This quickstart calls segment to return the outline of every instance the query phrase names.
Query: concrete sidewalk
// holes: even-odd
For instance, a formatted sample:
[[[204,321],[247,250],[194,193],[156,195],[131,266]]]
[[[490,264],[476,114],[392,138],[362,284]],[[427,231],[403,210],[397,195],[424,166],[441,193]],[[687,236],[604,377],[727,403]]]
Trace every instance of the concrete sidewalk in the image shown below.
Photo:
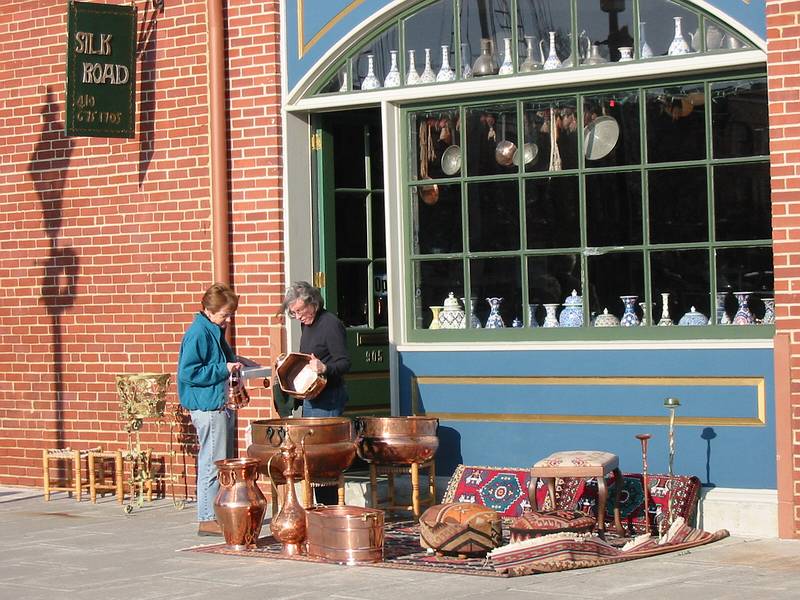
[[[159,499],[127,514],[109,495],[93,506],[87,499],[79,503],[60,492],[44,503],[40,490],[21,488],[0,488],[0,527],[3,543],[0,552],[0,600],[49,600],[60,596],[84,600],[217,599],[225,600],[319,598],[382,600],[485,598],[614,598],[647,599],[787,599],[800,597],[800,541],[730,538],[688,551],[611,566],[509,579],[235,557],[176,551],[195,545],[216,543],[217,538],[197,538],[194,505],[177,511],[170,500]]]

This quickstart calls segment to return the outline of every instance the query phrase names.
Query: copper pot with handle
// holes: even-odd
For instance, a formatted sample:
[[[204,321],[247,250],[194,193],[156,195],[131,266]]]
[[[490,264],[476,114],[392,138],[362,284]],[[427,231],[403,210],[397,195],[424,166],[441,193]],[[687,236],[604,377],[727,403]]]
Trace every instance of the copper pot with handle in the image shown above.
[[[397,417],[360,417],[355,420],[358,454],[363,460],[380,464],[402,464],[423,463],[433,458],[439,445],[437,432],[439,423],[438,418],[423,416],[401,416]]]
[[[297,480],[304,479],[306,471],[312,481],[338,479],[341,473],[349,467],[356,455],[356,448],[353,440],[352,423],[350,419],[345,417],[322,417],[318,418],[296,418],[257,420],[252,422],[252,443],[247,450],[247,455],[260,461],[260,471],[269,477],[277,484],[285,483],[284,472],[286,467],[280,448],[288,436],[302,451],[293,459],[294,471]],[[305,454],[305,466],[302,460]]]

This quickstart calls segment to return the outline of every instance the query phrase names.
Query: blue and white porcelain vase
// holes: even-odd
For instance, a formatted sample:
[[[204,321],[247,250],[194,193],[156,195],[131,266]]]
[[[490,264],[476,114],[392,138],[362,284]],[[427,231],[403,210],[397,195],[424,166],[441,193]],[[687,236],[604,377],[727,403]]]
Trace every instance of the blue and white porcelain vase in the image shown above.
[[[536,315],[539,304],[537,303],[529,303],[528,306],[529,328],[538,328],[539,326]]]
[[[727,292],[717,292],[715,297],[716,301],[715,311],[716,323],[720,325],[730,325],[731,323],[730,319],[725,309],[725,303]]]
[[[436,82],[446,82],[455,80],[455,73],[450,66],[449,57],[449,47],[446,45],[441,45],[441,55],[442,57],[441,66],[436,76]]]
[[[639,326],[640,322],[635,310],[636,302],[639,296],[633,295],[619,296],[624,305],[624,312],[622,317],[620,320],[620,326],[624,327]]]
[[[603,313],[597,316],[594,321],[594,327],[615,327],[619,326],[620,322],[618,318],[613,314],[608,312],[608,308],[604,308]]]
[[[563,307],[564,307],[559,316],[559,325],[562,327],[583,327],[584,321],[582,299],[577,293],[577,290],[573,289],[571,295],[566,298]]]
[[[764,298],[763,301],[765,307],[765,311],[764,316],[761,323],[767,325],[775,323],[775,302],[774,298]]]
[[[378,79],[375,75],[374,70],[374,57],[371,53],[367,56],[368,60],[368,72],[361,84],[361,89],[366,91],[376,89],[381,87],[380,81]]]
[[[749,297],[751,292],[734,292],[739,304],[737,312],[734,317],[733,322],[734,325],[752,325],[755,321],[754,317],[750,311],[748,305]]]
[[[416,69],[415,60],[415,50],[411,49],[408,52],[408,71],[406,77],[406,85],[416,85],[421,83],[419,74]]]
[[[474,308],[476,304],[477,298],[475,297],[467,298],[462,296],[461,300],[465,308],[466,312],[467,308],[470,315],[469,322],[469,327],[471,328],[478,329],[482,328],[481,322],[474,312]]]
[[[662,312],[661,317],[658,323],[658,326],[673,326],[674,323],[670,316],[669,309],[669,293],[663,292],[665,293],[661,293],[662,301]]]
[[[702,313],[697,311],[693,305],[690,310],[683,315],[677,325],[684,326],[705,326],[708,322],[708,318]]]
[[[682,33],[682,17],[678,16],[674,17],[674,37],[668,49],[668,55],[672,56],[677,55],[684,55],[691,52],[690,46],[686,41]]]
[[[439,316],[439,320],[441,329],[461,329],[465,328],[465,312],[461,307],[453,292],[450,292],[444,301],[443,305],[444,307]]]
[[[514,318],[511,327],[514,328],[521,328],[524,326],[523,325],[522,321],[518,318]]]
[[[487,319],[485,326],[486,329],[495,328],[504,328],[505,325],[499,311],[503,298],[501,297],[490,297],[486,299],[490,307],[490,313]]]
[[[557,54],[556,49],[556,44],[555,39],[556,35],[556,31],[549,31],[549,51],[546,60],[543,56],[543,70],[550,70],[557,69],[562,67],[562,63]],[[541,49],[541,44],[544,40],[540,40],[540,51]],[[544,54],[542,50],[542,55]]]
[[[650,46],[646,40],[645,31],[646,22],[640,22],[639,26],[640,56],[643,60],[644,59],[653,57],[653,53]]]
[[[420,83],[432,83],[436,81],[436,75],[432,69],[431,60],[431,52],[430,48],[425,48],[425,65],[423,70],[420,76]]]
[[[397,87],[401,85],[401,77],[398,69],[397,56],[398,52],[395,50],[390,50],[390,69],[384,80],[384,87],[386,88]]]
[[[545,309],[546,313],[544,321],[542,325],[543,328],[550,328],[559,327],[559,322],[556,316],[556,310],[559,305],[555,303],[543,304]]]

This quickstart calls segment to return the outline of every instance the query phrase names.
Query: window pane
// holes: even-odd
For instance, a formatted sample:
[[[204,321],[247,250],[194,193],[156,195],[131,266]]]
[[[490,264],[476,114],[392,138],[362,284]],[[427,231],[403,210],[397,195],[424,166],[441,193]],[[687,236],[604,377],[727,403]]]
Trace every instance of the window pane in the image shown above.
[[[705,100],[702,84],[688,84],[683,86],[649,89],[646,93],[647,142],[648,162],[653,163],[704,159],[706,155],[705,119]]]
[[[645,26],[647,42],[655,56],[664,56],[668,54],[669,47],[675,36],[675,26],[674,17],[681,17],[680,26],[683,37],[691,49],[692,37],[688,34],[696,32],[698,25],[698,18],[696,14],[687,10],[677,3],[660,0],[639,0],[639,19]]]
[[[416,186],[411,188],[413,218],[414,226],[414,252],[418,254],[437,254],[455,252],[460,252],[462,248],[461,203],[461,186],[457,184],[442,184],[434,186]]]
[[[335,205],[336,221],[336,255],[341,258],[348,257],[367,257],[367,246],[366,203],[367,193],[353,193],[337,192]]]
[[[525,208],[527,235],[527,246],[531,249],[538,249],[562,247],[575,247],[580,245],[580,226],[578,178],[574,176],[528,179],[525,183]]]
[[[504,57],[504,38],[512,38],[511,8],[512,4],[510,0],[461,0],[460,17],[461,39],[463,47],[464,60],[470,61],[474,77],[496,74]],[[484,59],[479,62],[475,62],[481,54],[481,40],[488,40],[483,44],[488,44],[491,55],[491,62]]]
[[[410,49],[415,51],[415,67],[418,74],[422,74],[425,67],[425,50],[429,48],[431,56],[431,65],[434,73],[438,73],[441,66],[441,45],[447,45],[450,52],[450,67],[455,68],[455,63],[452,59],[453,41],[453,9],[451,0],[442,0],[422,9],[404,21],[405,48],[407,53]],[[408,72],[407,55],[402,62],[405,66],[403,81]]]
[[[557,313],[561,311],[561,306],[571,294],[572,290],[576,290],[580,296],[582,292],[580,255],[576,254],[528,257],[528,294],[530,303],[538,305],[534,309],[534,314],[540,326],[544,320],[544,304],[559,304]]]
[[[540,52],[547,56],[549,51],[549,31],[555,32],[556,48],[556,53],[561,61],[566,61],[571,53],[570,40],[571,24],[570,3],[562,0],[518,0],[518,22],[522,26],[522,31],[518,38],[519,46],[520,63],[524,62],[527,51],[525,36],[531,37],[537,61],[541,64]]]
[[[385,230],[386,224],[384,205],[384,196],[382,192],[372,192],[372,254],[373,258],[386,258]]]
[[[341,66],[328,82],[321,87],[318,93],[321,94],[341,92],[348,91],[342,87],[345,83],[346,77],[346,66]]]
[[[474,252],[481,252],[497,250],[516,250],[520,248],[519,237],[519,205],[518,182],[516,180],[468,184],[469,249]]]
[[[382,87],[384,79],[390,68],[390,51],[399,49],[399,40],[397,26],[391,28],[364,47],[353,57],[353,89],[361,89],[361,85],[368,73],[368,56],[373,55],[374,73]]]
[[[369,290],[368,271],[366,263],[337,263],[338,308],[337,314],[346,326],[362,326],[368,324],[368,296]]]
[[[708,252],[704,250],[657,251],[651,254],[651,289],[655,302],[662,301],[661,293],[669,293],[669,315],[677,325],[681,317],[694,306],[697,311],[708,317],[710,313],[710,289]],[[659,318],[663,307],[659,306],[657,311]]]
[[[586,175],[586,186],[587,238],[589,246],[603,246],[636,245],[641,244],[643,239],[642,224],[641,175],[636,173],[613,173]]]
[[[370,162],[371,189],[383,189],[383,153],[381,131],[381,122],[378,120],[369,123],[368,130],[368,143]]]
[[[456,297],[463,297],[463,263],[459,260],[435,260],[433,261],[418,261],[414,262],[415,284],[415,325],[417,329],[430,327],[433,314],[444,305],[444,301],[448,296],[449,292],[453,292]],[[432,311],[430,307],[435,307]]]
[[[584,98],[584,154],[587,168],[640,164],[641,160],[640,137],[639,94],[634,89]]]
[[[485,325],[490,310],[487,298],[500,296],[503,300],[499,308],[499,314],[504,323],[505,327],[510,327],[514,319],[522,321],[523,317],[521,306],[521,278],[519,257],[505,258],[479,259],[470,260],[471,296],[477,297],[477,303],[473,308],[481,323]]]
[[[714,195],[716,227],[716,236],[718,240],[735,240],[768,239],[772,236],[771,221],[770,176],[768,163],[744,165],[722,165],[714,167]]]
[[[726,158],[769,154],[768,137],[768,111],[766,81],[762,78],[758,79],[715,83],[711,85],[713,145],[715,158]]]
[[[717,273],[717,288],[721,291],[729,291],[735,294],[742,292],[750,292],[748,302],[751,311],[758,319],[762,318],[764,313],[763,298],[773,296],[774,281],[772,249],[768,246],[758,248],[739,248],[721,249],[716,251]],[[735,303],[728,315],[733,322],[737,303]]]
[[[458,110],[450,108],[433,111],[425,111],[412,114],[410,119],[411,131],[411,151],[414,159],[409,166],[410,175],[412,179],[439,178],[454,176],[459,173],[461,152],[459,152],[460,137],[459,116]],[[445,156],[445,165],[441,164]]]
[[[589,42],[598,44],[602,54],[613,62],[618,61],[620,56],[618,48],[623,47],[633,47],[633,1],[619,0],[598,2],[578,2],[578,30],[587,34],[579,40],[583,59]]]
[[[374,305],[374,327],[382,327],[388,325],[388,291],[386,267],[385,261],[376,261],[373,265],[373,283]]]
[[[468,176],[474,176],[511,173],[517,172],[518,168],[513,161],[518,146],[516,105],[512,104],[501,105],[468,109],[466,114],[467,122],[467,144]]]
[[[533,145],[530,152],[524,157],[525,171],[555,171],[578,168],[578,162],[578,128],[576,106],[576,98],[568,97],[542,101],[536,101],[524,104],[524,132],[526,142]],[[558,152],[550,152],[555,142]]]
[[[637,301],[644,301],[643,257],[640,252],[628,252],[624,253],[612,253],[588,257],[587,263],[590,304],[590,313],[602,314],[605,308],[611,313],[621,318],[624,311],[621,296],[637,296]],[[641,319],[641,309],[637,309],[637,314]]]
[[[336,188],[357,188],[362,189],[366,187],[365,163],[365,143],[363,119],[359,118],[351,112],[336,113],[336,118],[330,118],[332,139],[334,143],[333,159],[334,163],[334,184]]]
[[[650,235],[652,243],[698,242],[708,240],[707,185],[706,167],[692,168],[651,171],[648,176],[649,212]]]

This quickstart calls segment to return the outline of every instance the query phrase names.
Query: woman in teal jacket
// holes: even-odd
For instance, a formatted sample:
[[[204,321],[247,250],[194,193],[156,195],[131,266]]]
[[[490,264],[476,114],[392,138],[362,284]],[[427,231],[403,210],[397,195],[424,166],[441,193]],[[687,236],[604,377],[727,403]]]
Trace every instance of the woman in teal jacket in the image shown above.
[[[184,335],[180,349],[178,364],[178,392],[181,405],[190,411],[192,422],[197,432],[199,444],[197,460],[197,483],[198,535],[221,535],[221,530],[215,519],[213,503],[219,488],[215,461],[233,457],[235,450],[235,418],[233,412],[225,408],[228,378],[232,369],[241,367],[224,336],[224,330],[228,325],[238,306],[238,297],[229,286],[217,283],[206,290],[201,302],[201,309]]]

